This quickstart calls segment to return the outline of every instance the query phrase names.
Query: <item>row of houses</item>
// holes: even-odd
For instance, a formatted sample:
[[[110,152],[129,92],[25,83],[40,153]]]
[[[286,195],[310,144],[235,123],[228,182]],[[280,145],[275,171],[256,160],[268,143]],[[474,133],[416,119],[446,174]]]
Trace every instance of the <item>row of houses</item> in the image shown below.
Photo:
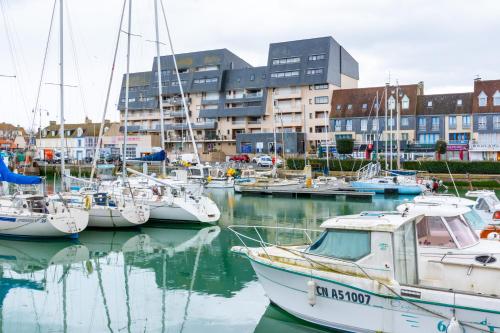
[[[475,80],[473,91],[453,94],[425,95],[423,82],[408,85],[358,88],[359,70],[357,61],[332,36],[270,44],[266,66],[254,67],[232,52],[226,49],[193,52],[176,55],[180,82],[186,95],[188,114],[199,150],[203,156],[217,151],[230,155],[241,153],[270,153],[276,140],[277,150],[291,154],[311,152],[326,144],[335,147],[336,138],[348,137],[355,139],[355,149],[360,155],[371,142],[383,153],[388,144],[394,148],[398,123],[400,128],[401,149],[406,158],[432,156],[435,142],[439,139],[448,141],[448,158],[466,160],[473,159],[500,160],[500,80],[491,81]],[[131,73],[129,88],[129,130],[132,135],[160,135],[160,113],[159,82],[161,82],[161,106],[164,120],[165,138],[164,146],[169,154],[184,151],[193,151],[187,129],[186,113],[183,108],[173,56],[160,56],[161,72],[157,72],[157,56],[153,60],[150,71]],[[118,107],[123,125],[125,103],[125,79],[123,79]],[[386,103],[390,119],[385,119]]]
[[[436,140],[445,140],[448,144],[447,158],[462,160],[500,160],[500,80],[487,80],[475,79],[473,92],[425,95],[423,83],[408,85],[350,89],[334,91],[332,95],[332,110],[330,114],[330,127],[334,139],[347,137],[355,140],[357,149],[362,150],[370,143],[378,142],[379,151],[385,151],[386,142],[392,140],[392,146],[395,150],[398,122],[399,126],[400,147],[404,157],[411,159],[423,156],[433,156]],[[380,106],[377,111],[377,95]]]

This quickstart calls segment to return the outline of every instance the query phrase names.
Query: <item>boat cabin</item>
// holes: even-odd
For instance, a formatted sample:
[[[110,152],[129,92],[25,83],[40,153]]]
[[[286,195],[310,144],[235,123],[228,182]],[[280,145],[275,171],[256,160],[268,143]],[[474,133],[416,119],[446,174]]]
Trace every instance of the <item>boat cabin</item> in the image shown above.
[[[471,293],[481,293],[487,295],[498,295],[500,291],[497,282],[500,271],[500,264],[495,254],[500,253],[500,242],[480,240],[463,216],[465,212],[452,212],[445,216],[427,216],[419,214],[410,213],[388,212],[364,212],[360,214],[333,218],[324,222],[321,227],[325,229],[318,239],[304,250],[304,254],[309,255],[314,259],[326,263],[336,271],[347,275],[367,278],[367,274],[374,279],[389,281],[397,281],[400,285],[436,288],[445,290],[454,289]]]

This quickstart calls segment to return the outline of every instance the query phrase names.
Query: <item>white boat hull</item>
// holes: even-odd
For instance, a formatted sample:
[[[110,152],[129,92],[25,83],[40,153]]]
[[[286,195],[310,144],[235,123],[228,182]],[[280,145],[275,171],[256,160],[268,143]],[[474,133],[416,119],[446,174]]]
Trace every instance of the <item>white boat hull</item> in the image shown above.
[[[187,200],[178,197],[176,198],[171,198],[157,201],[153,200],[147,202],[151,208],[150,218],[157,220],[166,220],[178,222],[216,223],[220,217],[220,212],[216,204],[210,199],[206,197],[201,197],[198,203],[196,203],[191,200]]]
[[[75,208],[70,208],[69,212],[65,208],[65,212],[61,212],[57,214],[10,214],[0,213],[0,235],[6,236],[43,238],[46,237],[71,237],[76,238],[80,232],[84,230],[87,226],[89,213]]]
[[[125,207],[105,207],[93,206],[90,210],[89,223],[89,227],[110,228],[122,228],[139,226],[147,222],[150,216],[150,210],[148,205],[136,205],[138,206],[129,205]]]
[[[206,188],[232,188],[235,186],[234,181],[233,179],[230,179],[226,180],[212,180],[205,185]]]
[[[369,289],[372,284],[356,286],[350,285],[343,281],[337,281],[318,276],[297,272],[263,263],[256,260],[251,260],[252,265],[266,293],[272,302],[293,315],[307,321],[331,328],[354,332],[445,332],[453,315],[453,305],[456,300],[456,310],[455,314],[459,322],[472,324],[478,328],[466,327],[464,332],[500,332],[500,299],[491,297],[479,297],[457,294],[455,301],[452,292],[437,291],[433,292],[434,299],[412,299],[413,304],[388,295],[381,294]],[[314,289],[314,306],[310,305],[308,300],[308,284],[311,280],[315,282]],[[443,315],[443,317],[432,314],[418,307],[424,308]],[[418,288],[408,288],[414,290]]]

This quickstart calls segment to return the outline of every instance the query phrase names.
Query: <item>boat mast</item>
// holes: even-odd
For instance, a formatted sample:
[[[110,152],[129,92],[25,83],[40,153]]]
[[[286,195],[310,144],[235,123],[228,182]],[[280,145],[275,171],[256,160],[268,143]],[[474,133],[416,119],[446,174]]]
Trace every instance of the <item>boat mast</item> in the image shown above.
[[[379,134],[380,132],[379,127],[379,96],[378,91],[377,89],[376,96],[376,115],[377,129],[375,137],[375,148],[374,146],[375,152],[375,160],[378,161],[378,150]]]
[[[386,171],[388,167],[388,161],[387,163],[388,157],[388,148],[387,144],[388,136],[387,138],[388,132],[387,125],[388,117],[387,119],[388,100],[387,95],[388,97],[388,87],[389,83],[386,83],[384,94],[385,94],[385,101],[384,120],[384,125],[385,133],[386,133],[384,142],[385,148],[385,159],[384,157],[385,163],[385,167]]]
[[[100,147],[102,143],[102,137],[104,132],[105,120],[109,101],[112,84],[113,80],[119,44],[123,21],[126,4],[127,0],[124,0],[121,14],[119,26],[112,65],[111,70],[107,92],[104,106],[104,110],[101,121],[98,140],[95,148],[90,177],[90,181],[92,181],[97,165],[97,161],[100,155]]]
[[[124,125],[124,134],[123,151],[122,172],[123,180],[125,181],[127,172],[126,167],[126,152],[128,136],[128,118],[129,102],[130,66],[130,59],[131,25],[132,4],[132,0],[129,0],[128,17],[127,43],[126,70],[125,95]]]
[[[399,84],[397,80],[396,93],[396,133],[397,153],[397,169],[399,170],[401,169],[400,152],[400,115],[399,94]]]
[[[329,164],[329,155],[328,132],[328,120],[327,113],[325,110],[324,115],[324,119],[325,133],[325,137],[326,155],[326,161],[328,173],[329,174],[330,167]]]
[[[394,169],[393,168],[393,107],[391,106],[389,111],[390,111],[390,151],[390,170]],[[392,97],[392,92],[391,95]]]
[[[201,164],[197,146],[195,140],[189,115],[189,111],[185,97],[183,88],[182,84],[178,70],[178,67],[176,59],[172,41],[164,7],[163,2],[160,2],[162,8],[162,12],[167,32],[170,49],[172,55],[174,66],[179,87],[186,118],[186,124],[187,122],[189,132],[191,136],[191,140],[197,164]]]
[[[158,8],[157,4],[158,0],[154,0],[155,22],[156,45],[157,61],[157,68],[158,90],[158,103],[160,115],[160,129],[161,133],[160,138],[161,142],[161,146],[164,151],[165,147],[165,138],[164,119],[163,108],[162,85],[161,65],[160,48],[159,32],[158,21]],[[166,158],[162,162],[162,174],[165,178],[166,174]]]
[[[274,99],[273,106],[273,110],[272,108],[273,114],[272,113],[273,119],[273,142],[274,152],[274,156],[275,162],[277,159],[277,149],[276,144],[277,146],[276,131],[276,121],[275,108],[277,107],[277,103]]]
[[[64,113],[64,43],[64,36],[63,25],[64,21],[63,16],[64,6],[63,0],[60,0],[60,43],[59,48],[60,64],[60,127],[61,149],[61,191],[65,191],[65,182],[64,178],[65,166],[65,137],[64,132],[65,128]]]

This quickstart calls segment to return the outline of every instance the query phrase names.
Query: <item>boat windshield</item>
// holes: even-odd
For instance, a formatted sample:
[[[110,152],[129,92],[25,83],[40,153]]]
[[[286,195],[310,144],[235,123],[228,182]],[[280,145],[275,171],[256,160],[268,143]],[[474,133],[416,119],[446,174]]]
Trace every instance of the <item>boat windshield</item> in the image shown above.
[[[308,253],[351,261],[356,261],[368,255],[371,251],[371,236],[369,231],[345,230],[334,230],[330,229],[323,232],[317,241],[312,244],[306,251]]]
[[[485,224],[484,222],[478,214],[473,210],[472,210],[462,215],[465,219],[474,230],[481,230],[484,228]]]
[[[451,217],[444,217],[450,229],[458,243],[461,248],[471,246],[478,242],[478,237],[467,222],[459,216],[455,216]]]

